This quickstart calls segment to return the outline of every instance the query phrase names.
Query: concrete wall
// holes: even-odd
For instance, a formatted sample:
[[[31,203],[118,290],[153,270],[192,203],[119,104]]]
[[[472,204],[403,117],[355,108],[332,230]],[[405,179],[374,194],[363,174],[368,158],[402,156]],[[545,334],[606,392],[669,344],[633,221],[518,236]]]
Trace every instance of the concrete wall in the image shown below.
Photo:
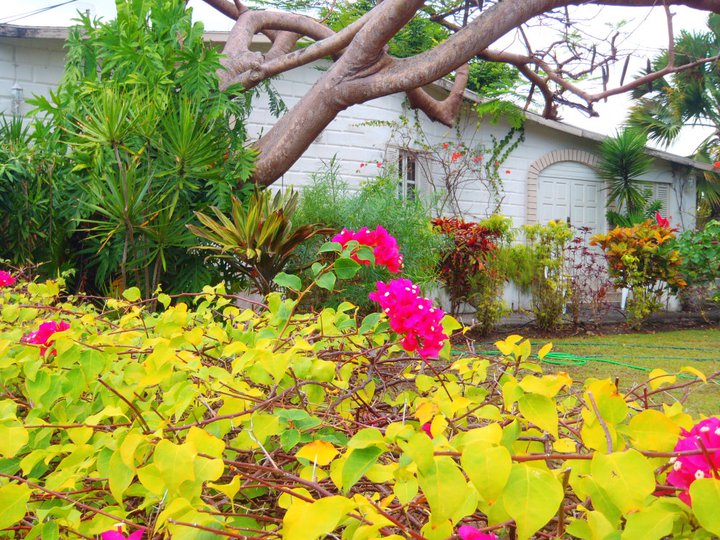
[[[25,99],[37,95],[48,96],[50,90],[56,87],[63,74],[65,59],[65,53],[62,39],[46,39],[42,40],[18,38],[2,38],[0,40],[0,113],[10,114],[12,109],[12,88],[16,83],[22,88]],[[33,108],[24,101],[20,106],[20,111],[24,116]]]

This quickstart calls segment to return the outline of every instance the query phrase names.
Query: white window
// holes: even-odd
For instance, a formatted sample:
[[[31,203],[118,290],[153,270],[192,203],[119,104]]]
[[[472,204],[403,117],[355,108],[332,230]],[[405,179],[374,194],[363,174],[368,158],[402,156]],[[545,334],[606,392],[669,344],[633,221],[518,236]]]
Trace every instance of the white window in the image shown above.
[[[667,216],[670,206],[670,201],[671,185],[667,183],[649,182],[642,182],[642,186],[641,190],[648,196],[647,200],[652,203],[658,200],[661,204],[660,212],[663,216]]]
[[[418,167],[417,158],[417,154],[404,150],[400,150],[397,155],[397,167],[399,179],[398,186],[398,196],[405,200],[414,200],[417,193]]]

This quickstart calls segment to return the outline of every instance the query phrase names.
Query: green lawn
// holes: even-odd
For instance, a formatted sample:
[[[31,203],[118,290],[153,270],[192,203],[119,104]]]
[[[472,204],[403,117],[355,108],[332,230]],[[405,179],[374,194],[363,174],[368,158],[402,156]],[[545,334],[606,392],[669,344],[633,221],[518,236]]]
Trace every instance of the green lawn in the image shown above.
[[[708,376],[720,370],[720,329],[706,329],[702,330],[687,330],[646,334],[628,334],[558,339],[552,340],[553,352],[547,360],[546,368],[550,371],[567,371],[576,382],[590,377],[601,378],[619,378],[620,391],[626,391],[635,384],[646,380],[651,369],[661,368],[670,373],[678,373],[683,366],[694,367]],[[689,388],[686,403],[687,409],[693,414],[720,415],[720,377],[717,382],[700,383]],[[657,395],[668,404],[684,397],[685,389]],[[533,340],[533,348],[536,352],[545,341]]]

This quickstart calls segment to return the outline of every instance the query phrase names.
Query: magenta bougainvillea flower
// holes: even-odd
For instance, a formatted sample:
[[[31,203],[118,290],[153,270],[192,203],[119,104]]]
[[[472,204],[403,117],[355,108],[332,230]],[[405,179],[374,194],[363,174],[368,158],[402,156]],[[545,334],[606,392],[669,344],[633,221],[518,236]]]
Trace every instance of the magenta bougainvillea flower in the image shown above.
[[[670,225],[669,219],[665,218],[662,217],[659,211],[657,211],[655,216],[658,226],[663,227],[669,227]]]
[[[49,321],[47,322],[41,323],[37,331],[31,332],[21,338],[21,343],[39,345],[41,345],[41,355],[44,355],[48,348],[48,340],[56,333],[64,331],[70,328],[69,323],[62,321],[58,322],[54,321]]]
[[[712,478],[720,468],[720,418],[712,417],[701,421],[688,432],[683,430],[680,438],[674,449],[677,452],[702,450],[702,452],[691,455],[686,455],[671,459],[672,469],[666,478],[669,484],[682,489],[678,497],[689,505],[691,502],[688,490],[691,484],[696,480],[702,478]]]
[[[142,528],[133,532],[126,536],[126,535],[122,533],[122,526],[120,523],[117,527],[117,530],[113,531],[113,530],[103,532],[101,535],[101,540],[143,540],[143,536],[146,530]]]
[[[462,525],[458,530],[459,537],[463,540],[498,540],[498,537],[496,535],[492,534],[483,533],[474,527],[466,525]]]
[[[421,430],[424,432],[432,439],[434,438],[432,434],[431,428],[431,424],[430,422],[426,422],[421,426]]]
[[[425,359],[437,356],[448,337],[444,332],[441,321],[445,313],[440,309],[434,308],[431,301],[427,298],[419,296],[419,288],[409,280],[400,278],[387,283],[377,282],[377,290],[369,295],[370,299],[379,303],[381,307],[388,317],[390,326],[393,331],[404,336],[401,341],[403,348],[410,352],[417,350],[418,354]]]
[[[375,230],[370,230],[366,227],[361,228],[356,232],[349,229],[344,229],[331,240],[345,246],[348,242],[355,240],[361,245],[372,248],[375,259],[375,264],[387,267],[390,272],[397,273],[400,271],[403,265],[403,257],[400,253],[396,239],[388,233],[386,229],[381,226],[377,226]],[[370,265],[369,261],[359,259],[354,252],[350,257],[361,264]]]
[[[0,271],[0,287],[11,286],[16,282],[16,280],[9,272],[5,271]]]

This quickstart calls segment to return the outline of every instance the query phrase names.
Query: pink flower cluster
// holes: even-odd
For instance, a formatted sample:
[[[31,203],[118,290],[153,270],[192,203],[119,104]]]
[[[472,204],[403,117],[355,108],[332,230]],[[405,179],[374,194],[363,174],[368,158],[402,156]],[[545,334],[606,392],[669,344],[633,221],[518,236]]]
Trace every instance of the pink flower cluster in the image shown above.
[[[122,533],[122,524],[119,524],[116,531],[106,531],[101,534],[101,540],[142,540],[145,530],[144,528],[135,531],[126,536],[126,535]]]
[[[41,355],[44,355],[48,348],[48,341],[55,333],[64,331],[70,328],[70,324],[64,321],[59,322],[53,321],[41,323],[37,331],[31,332],[21,338],[21,343],[40,345],[41,347]]]
[[[11,286],[16,282],[16,279],[9,272],[5,271],[0,271],[0,287]]]
[[[400,253],[396,239],[390,235],[386,229],[381,226],[377,226],[375,230],[370,231],[367,227],[363,227],[356,232],[349,229],[343,229],[340,234],[333,237],[332,241],[337,242],[344,246],[351,241],[356,241],[361,245],[373,248],[373,252],[375,259],[375,265],[379,265],[386,266],[390,272],[396,273],[400,271],[403,265],[403,257]],[[370,261],[358,259],[356,253],[352,253],[351,258],[360,264],[369,265]]]
[[[698,423],[688,432],[683,430],[680,438],[673,451],[677,452],[692,451],[701,451],[696,454],[679,456],[671,459],[672,469],[667,478],[668,484],[684,489],[679,493],[679,498],[689,505],[691,503],[688,490],[690,486],[696,479],[705,478],[712,478],[720,468],[720,418],[710,417]]]
[[[444,313],[441,309],[434,308],[430,300],[420,296],[418,287],[409,280],[400,278],[387,283],[378,282],[376,291],[368,295],[370,299],[379,303],[383,310],[387,314],[392,330],[399,334],[405,334],[401,342],[404,349],[411,352],[417,350],[419,355],[425,359],[437,356],[448,337],[444,332],[441,323]]]
[[[458,534],[462,540],[498,540],[497,536],[493,534],[489,534],[483,533],[474,527],[465,525],[458,528]]]

